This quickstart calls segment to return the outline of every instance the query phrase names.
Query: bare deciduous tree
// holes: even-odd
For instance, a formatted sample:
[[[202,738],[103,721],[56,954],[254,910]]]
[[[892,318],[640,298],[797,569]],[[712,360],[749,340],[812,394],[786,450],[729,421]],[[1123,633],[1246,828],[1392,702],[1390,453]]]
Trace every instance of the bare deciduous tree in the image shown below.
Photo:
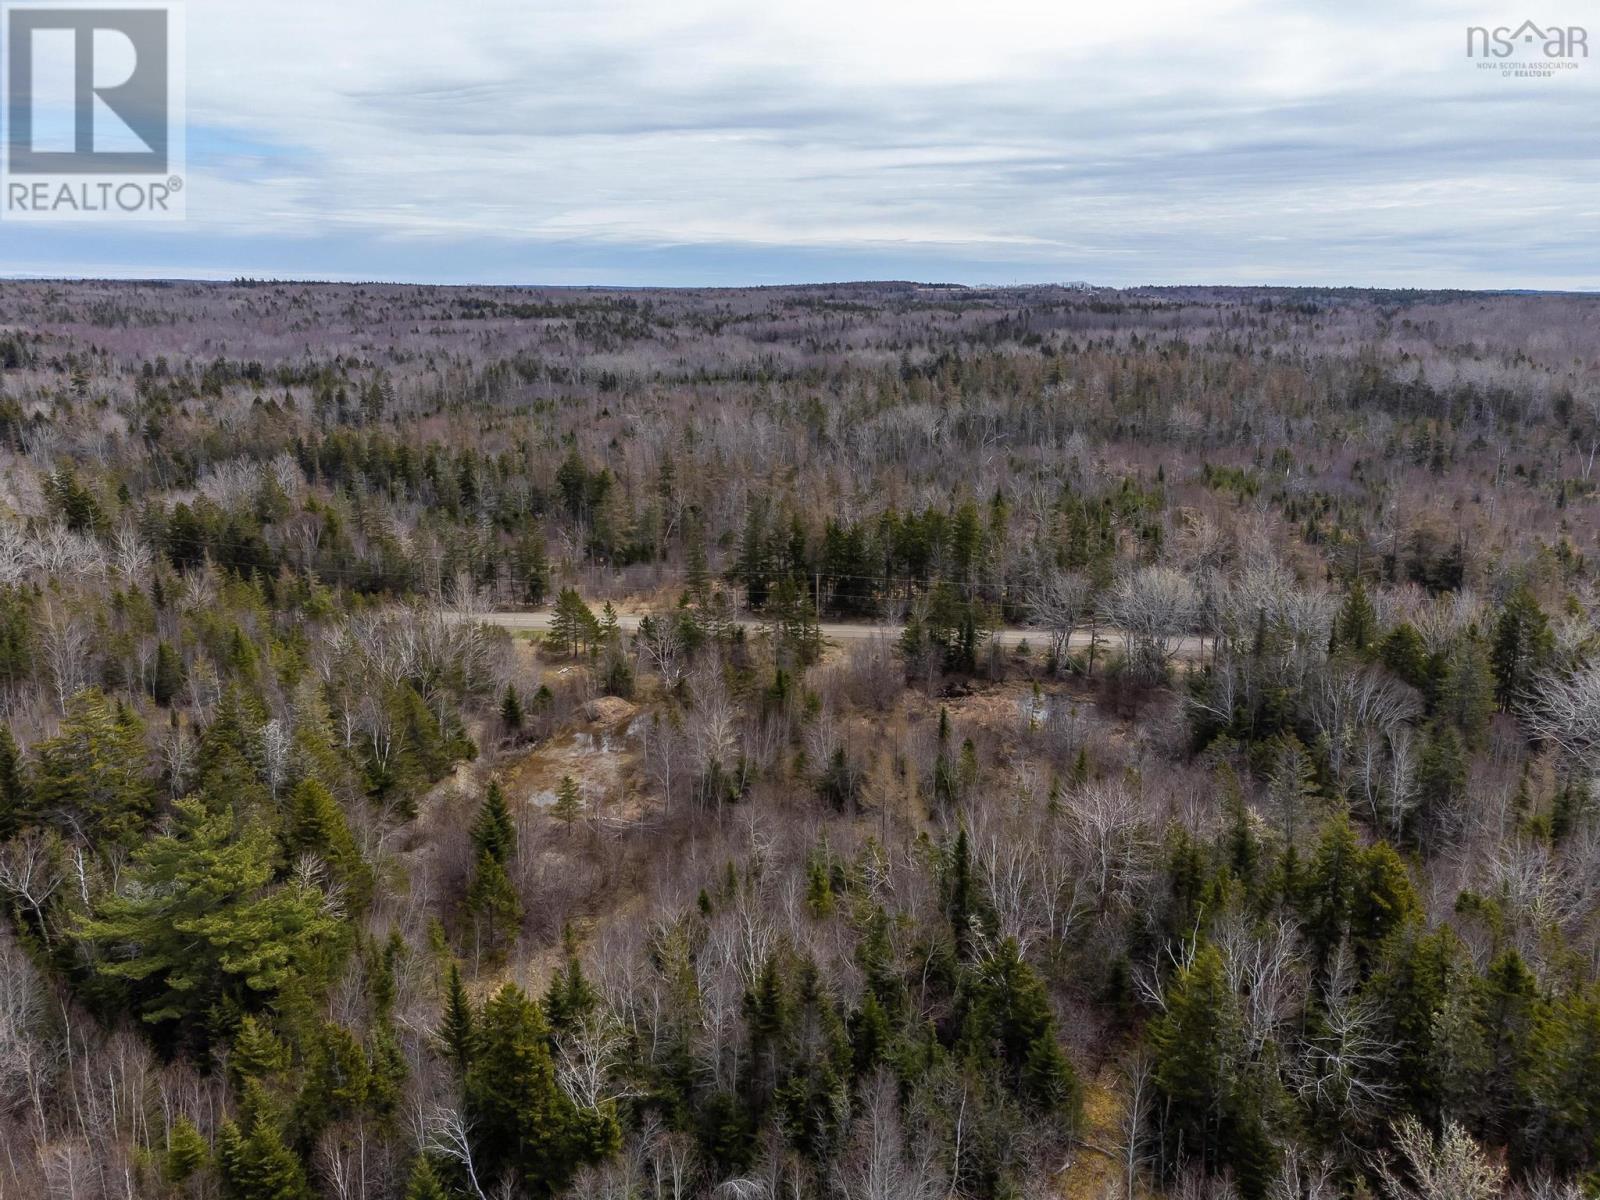
[[[1447,1121],[1441,1134],[1436,1138],[1414,1117],[1408,1115],[1394,1125],[1394,1140],[1405,1165],[1404,1175],[1397,1173],[1392,1162],[1386,1160],[1379,1165],[1380,1178],[1391,1200],[1497,1200],[1502,1195],[1507,1175],[1506,1166],[1490,1159],[1467,1131],[1454,1121]]]
[[[1120,630],[1124,642],[1125,656],[1131,668],[1142,675],[1156,677],[1164,673],[1176,652],[1178,639],[1192,629],[1200,611],[1200,597],[1192,581],[1180,571],[1166,566],[1148,566],[1124,573],[1101,599],[1106,622]]]

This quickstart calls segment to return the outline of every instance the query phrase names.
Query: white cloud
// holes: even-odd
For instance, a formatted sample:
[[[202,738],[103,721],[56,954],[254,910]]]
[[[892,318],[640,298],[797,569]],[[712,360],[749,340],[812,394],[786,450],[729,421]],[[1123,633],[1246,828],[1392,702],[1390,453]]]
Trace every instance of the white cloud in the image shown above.
[[[52,235],[64,272],[170,261],[175,272],[244,259],[260,271],[307,270],[305,240],[342,238],[346,256],[324,272],[401,276],[420,242],[459,244],[462,279],[520,253],[529,280],[592,269],[654,283],[726,278],[742,268],[704,257],[719,248],[744,268],[792,254],[922,275],[979,279],[1089,277],[1111,282],[1178,280],[1585,286],[1600,283],[1578,249],[1600,234],[1592,204],[1600,58],[1564,78],[1522,81],[1475,70],[1465,57],[1465,26],[1522,19],[1433,0],[1407,5],[1138,0],[1110,6],[1006,0],[982,4],[870,0],[513,3],[487,0],[447,7],[423,0],[189,4],[190,222],[178,235],[135,229]],[[1540,17],[1582,23],[1584,7],[1560,4]],[[7,259],[23,259],[15,231],[0,230]]]

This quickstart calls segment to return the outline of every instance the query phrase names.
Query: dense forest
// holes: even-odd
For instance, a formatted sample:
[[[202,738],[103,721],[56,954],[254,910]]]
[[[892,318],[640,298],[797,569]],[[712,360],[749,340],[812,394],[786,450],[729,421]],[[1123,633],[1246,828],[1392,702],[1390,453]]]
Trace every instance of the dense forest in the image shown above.
[[[236,281],[232,284],[0,282],[0,1197],[82,1200],[812,1200],[1137,1200],[1571,1200],[1600,1195],[1600,497],[1600,297],[1300,289],[980,289],[895,283],[719,291],[443,288]],[[540,632],[506,628],[538,609]]]

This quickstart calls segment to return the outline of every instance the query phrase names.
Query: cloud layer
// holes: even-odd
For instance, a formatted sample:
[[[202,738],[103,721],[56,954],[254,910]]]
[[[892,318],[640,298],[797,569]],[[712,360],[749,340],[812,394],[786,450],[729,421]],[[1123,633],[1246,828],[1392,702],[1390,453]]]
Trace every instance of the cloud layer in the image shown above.
[[[877,277],[1013,282],[1083,278],[1105,283],[1188,282],[1583,288],[1600,286],[1599,57],[1554,79],[1509,78],[1467,60],[1468,24],[1584,23],[1584,5],[1497,12],[1429,2],[1410,4],[1137,0],[1116,5],[814,0],[747,5],[715,0],[429,4],[418,0],[342,0],[338,5],[201,0],[188,5],[189,220],[180,227],[0,225],[0,265],[11,274],[263,275],[532,283],[710,284]]]

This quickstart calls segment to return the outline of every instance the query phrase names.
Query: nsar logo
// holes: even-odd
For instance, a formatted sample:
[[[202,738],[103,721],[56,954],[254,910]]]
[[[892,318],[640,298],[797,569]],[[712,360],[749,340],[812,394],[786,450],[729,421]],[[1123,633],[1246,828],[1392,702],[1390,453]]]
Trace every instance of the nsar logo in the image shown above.
[[[1516,26],[1471,26],[1467,28],[1467,56],[1481,69],[1496,70],[1504,77],[1546,78],[1574,70],[1589,57],[1588,30],[1584,26],[1549,24],[1542,27],[1529,19]]]

